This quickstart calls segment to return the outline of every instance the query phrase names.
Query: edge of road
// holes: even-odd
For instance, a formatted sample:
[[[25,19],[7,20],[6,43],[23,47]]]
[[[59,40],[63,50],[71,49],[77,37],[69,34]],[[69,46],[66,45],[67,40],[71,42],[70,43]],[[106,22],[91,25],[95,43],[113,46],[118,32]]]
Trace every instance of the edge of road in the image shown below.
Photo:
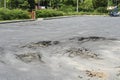
[[[24,22],[35,21],[34,19],[25,19],[23,20],[12,20],[0,21],[0,24],[13,23],[20,22]]]
[[[68,18],[75,17],[79,17],[92,16],[101,16],[106,17],[108,15],[73,15],[69,16],[62,16],[54,17],[42,18],[38,18],[37,20],[41,19],[39,20],[43,19],[41,20],[48,20],[55,19]]]
[[[19,22],[23,22],[36,21],[37,20],[38,21],[47,20],[58,19],[65,18],[78,17],[91,16],[103,16],[104,17],[108,15],[73,15],[71,16],[63,16],[53,17],[43,18],[31,19],[18,20],[10,20],[4,21],[0,21],[0,24],[13,23]]]

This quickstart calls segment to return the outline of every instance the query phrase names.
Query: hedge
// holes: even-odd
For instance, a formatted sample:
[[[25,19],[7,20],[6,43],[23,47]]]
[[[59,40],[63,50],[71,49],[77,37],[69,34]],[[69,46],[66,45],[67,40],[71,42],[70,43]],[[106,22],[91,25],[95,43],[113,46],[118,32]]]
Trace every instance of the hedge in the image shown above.
[[[0,20],[7,20],[20,19],[29,19],[30,17],[29,13],[26,11],[25,11],[18,9],[9,10],[9,9],[0,8]]]
[[[63,16],[64,14],[64,12],[51,9],[45,9],[41,10],[37,10],[36,13],[36,17],[38,18],[40,18],[43,17],[41,18],[50,17]]]

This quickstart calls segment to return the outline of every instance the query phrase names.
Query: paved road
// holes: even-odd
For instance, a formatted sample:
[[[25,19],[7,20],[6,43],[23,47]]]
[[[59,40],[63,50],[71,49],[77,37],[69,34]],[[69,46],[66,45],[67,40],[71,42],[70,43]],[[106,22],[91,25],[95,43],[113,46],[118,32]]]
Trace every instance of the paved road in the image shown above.
[[[37,21],[26,22],[14,23],[4,24],[0,24],[0,80],[119,80],[120,78],[120,74],[119,70],[120,66],[120,53],[119,55],[120,49],[120,40],[119,42],[120,36],[120,17],[97,16],[96,16],[79,16],[81,17],[76,17],[57,19]],[[41,47],[40,44],[44,45],[38,41],[49,41],[47,40],[56,41],[61,41],[60,45],[59,42],[57,46],[55,42],[53,46],[48,42],[46,47]],[[81,56],[79,57],[71,58],[66,55],[71,51],[73,52],[80,51],[84,51],[84,53],[79,52],[77,53],[76,54]],[[38,54],[33,56],[32,52],[37,54],[37,53],[42,54],[42,58],[43,62],[37,62],[40,57]],[[32,63],[27,63],[23,61],[28,61],[28,62],[32,59],[37,61]],[[96,73],[95,78],[90,77],[89,75],[91,70],[92,70],[91,74],[95,75]],[[79,42],[75,40],[79,37],[80,42]],[[26,53],[31,53],[31,54],[32,55],[27,56]],[[37,43],[30,43],[32,42],[39,42]],[[95,38],[89,36],[91,36],[97,37]],[[89,57],[94,59],[88,59]],[[71,39],[73,41],[68,41]],[[71,54],[75,56],[72,52]],[[20,55],[20,54],[24,54],[26,55]],[[93,72],[95,71],[93,70],[97,71],[99,72]],[[67,50],[69,52],[67,53],[66,52]],[[47,46],[51,45],[51,47]],[[86,49],[90,49],[90,51],[88,50]],[[97,39],[100,38],[100,40]],[[80,53],[82,54],[77,54]],[[15,56],[18,55],[20,56]]]
[[[14,44],[16,42],[21,42],[37,40],[43,40],[58,39],[62,39],[67,37],[78,36],[76,35],[83,36],[102,36],[107,37],[120,38],[120,31],[119,33],[120,27],[120,21],[119,23],[120,17],[111,17],[97,16],[91,17],[93,16],[82,16],[80,17],[65,18],[61,19],[45,20],[41,21],[25,22],[5,24],[0,24],[0,46],[3,45],[9,44]]]

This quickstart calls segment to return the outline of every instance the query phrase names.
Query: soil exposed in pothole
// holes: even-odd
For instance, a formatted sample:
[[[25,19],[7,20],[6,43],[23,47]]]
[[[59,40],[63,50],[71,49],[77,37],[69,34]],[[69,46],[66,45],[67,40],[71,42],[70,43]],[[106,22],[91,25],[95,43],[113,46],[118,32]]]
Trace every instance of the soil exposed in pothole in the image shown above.
[[[99,71],[92,71],[86,70],[86,73],[88,77],[94,78],[95,77],[100,78],[104,80],[106,80],[108,76],[107,73]]]

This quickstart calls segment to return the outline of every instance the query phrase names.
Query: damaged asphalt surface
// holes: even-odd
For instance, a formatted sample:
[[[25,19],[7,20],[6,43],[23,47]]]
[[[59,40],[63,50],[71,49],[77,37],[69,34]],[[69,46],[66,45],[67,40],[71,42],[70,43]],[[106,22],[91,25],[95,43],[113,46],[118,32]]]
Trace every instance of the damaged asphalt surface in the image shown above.
[[[59,19],[45,20],[40,20],[28,22],[11,23],[7,24],[0,24],[0,80],[120,80],[120,25],[120,17],[98,16],[82,16],[78,17],[64,18]]]

